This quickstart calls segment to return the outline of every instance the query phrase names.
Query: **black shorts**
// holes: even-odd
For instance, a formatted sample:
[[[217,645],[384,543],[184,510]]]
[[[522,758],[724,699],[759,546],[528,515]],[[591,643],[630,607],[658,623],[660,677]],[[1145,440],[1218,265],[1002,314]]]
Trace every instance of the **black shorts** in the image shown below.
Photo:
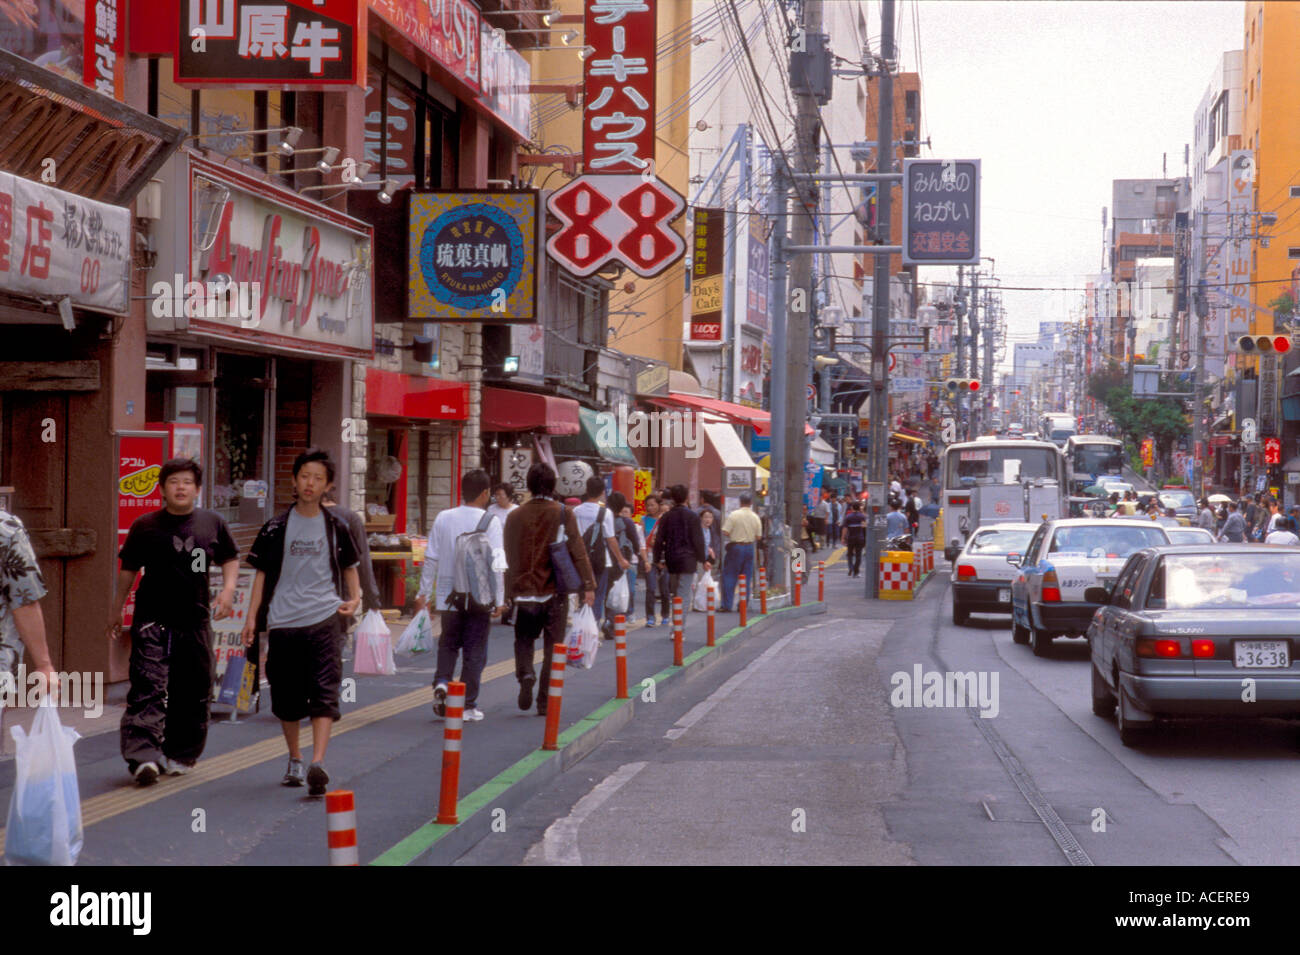
[[[339,699],[342,676],[342,651],[343,635],[337,614],[332,614],[325,621],[309,627],[271,629],[268,634],[267,676],[271,689],[273,714],[282,721],[296,722],[306,717],[329,717],[335,720],[340,719]]]

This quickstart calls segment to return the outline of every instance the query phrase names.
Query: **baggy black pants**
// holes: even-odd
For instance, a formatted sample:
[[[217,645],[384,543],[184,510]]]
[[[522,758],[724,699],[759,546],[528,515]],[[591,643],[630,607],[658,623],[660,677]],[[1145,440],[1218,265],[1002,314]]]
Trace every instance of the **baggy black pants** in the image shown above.
[[[206,623],[199,629],[174,628],[150,623],[132,628],[132,643],[129,670],[130,687],[120,729],[121,752],[132,771],[140,763],[159,760],[162,756],[185,763],[194,763],[201,755],[206,744],[214,669],[211,633]]]
[[[533,661],[536,640],[540,635],[544,641],[544,656],[542,673],[536,684],[536,698],[539,705],[544,704],[548,696],[549,684],[553,655],[553,647],[557,644],[565,645],[568,611],[567,600],[564,596],[557,594],[545,603],[516,601],[515,646],[516,678],[521,682],[527,677],[537,677]]]

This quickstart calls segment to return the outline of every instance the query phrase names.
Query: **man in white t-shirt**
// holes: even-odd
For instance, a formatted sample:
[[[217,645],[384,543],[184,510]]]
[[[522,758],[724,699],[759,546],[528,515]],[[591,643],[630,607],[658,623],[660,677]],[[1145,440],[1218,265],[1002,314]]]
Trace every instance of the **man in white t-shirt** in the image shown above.
[[[498,483],[491,488],[492,501],[487,508],[487,512],[498,519],[500,526],[504,529],[507,516],[519,506],[513,501],[514,489],[507,483]],[[508,602],[506,612],[500,620],[503,625],[513,626],[514,609],[512,603]]]
[[[430,594],[434,597],[431,610],[441,613],[441,627],[434,680],[434,713],[444,717],[448,685],[454,673],[458,656],[462,655],[461,678],[466,687],[464,721],[477,721],[485,718],[476,705],[485,664],[492,616],[504,613],[504,572],[506,568],[502,522],[484,511],[489,499],[490,478],[483,469],[473,469],[461,478],[461,497],[465,504],[444,510],[437,515],[430,534],[415,604],[418,611],[428,605]],[[490,612],[455,606],[448,602],[454,587],[454,554],[458,536],[475,532],[486,514],[490,519],[485,530],[493,555],[492,569],[498,605]]]
[[[597,537],[597,546],[588,549],[597,583],[594,611],[597,621],[603,620],[605,615],[605,597],[607,593],[613,568],[618,566],[620,574],[631,565],[622,555],[615,534],[614,514],[605,504],[605,488],[603,479],[595,475],[588,479],[582,503],[573,508],[579,531],[585,541],[589,542],[588,530],[594,525],[603,510],[603,517]],[[603,538],[607,553],[601,555],[599,548],[599,541]]]

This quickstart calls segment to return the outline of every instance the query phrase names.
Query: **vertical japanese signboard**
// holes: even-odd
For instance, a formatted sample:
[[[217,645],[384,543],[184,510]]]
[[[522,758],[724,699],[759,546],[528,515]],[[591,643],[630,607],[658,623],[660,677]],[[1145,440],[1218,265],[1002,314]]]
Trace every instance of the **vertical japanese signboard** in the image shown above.
[[[710,208],[696,208],[694,212],[691,282],[692,302],[691,341],[722,341],[723,259],[723,246],[725,235],[725,210]]]
[[[119,463],[117,483],[117,551],[121,549],[131,525],[136,518],[162,508],[163,502],[158,477],[167,453],[168,434],[162,432],[120,432],[117,436],[117,459]],[[122,624],[129,626],[133,620],[134,590],[126,602]]]
[[[747,273],[747,297],[744,313],[747,324],[766,331],[768,327],[769,264],[766,225],[763,217],[752,213],[749,217]]]
[[[359,0],[280,0],[276,2],[241,0],[182,0],[177,51],[174,63],[174,82],[187,87],[230,86],[309,90],[332,87],[365,86],[365,29],[361,18],[366,6]]]
[[[85,0],[83,56],[83,82],[105,96],[125,101],[126,27],[125,7],[127,0]]]
[[[611,261],[622,263],[643,278],[658,275],[680,258],[686,247],[683,238],[668,226],[685,211],[685,199],[654,175],[656,38],[656,0],[585,0],[585,43],[589,50],[584,67],[583,152],[585,174],[561,188],[548,198],[548,210],[561,222],[561,228],[547,243],[548,253],[574,275],[587,276]]]
[[[904,159],[903,166],[904,229],[902,261],[906,265],[951,265],[979,263],[980,185],[980,160],[934,160]]]
[[[1240,150],[1232,153],[1228,186],[1229,240],[1222,256],[1227,264],[1226,290],[1231,297],[1227,299],[1226,337],[1228,341],[1250,333],[1250,321],[1249,312],[1251,243],[1248,236],[1254,231],[1249,217],[1253,206],[1254,159],[1252,151]]]

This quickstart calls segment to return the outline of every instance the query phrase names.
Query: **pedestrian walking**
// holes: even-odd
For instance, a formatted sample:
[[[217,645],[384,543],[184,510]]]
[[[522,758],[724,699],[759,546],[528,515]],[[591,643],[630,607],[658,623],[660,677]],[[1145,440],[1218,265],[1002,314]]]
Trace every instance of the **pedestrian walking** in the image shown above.
[[[1227,505],[1228,514],[1218,538],[1219,541],[1239,543],[1244,541],[1246,529],[1245,520],[1239,512],[1238,502],[1231,502]]]
[[[633,516],[633,507],[628,503],[621,513],[625,522],[625,526],[630,532],[634,550],[632,566],[629,570],[629,600],[627,620],[629,624],[636,622],[635,612],[636,600],[636,585],[638,578],[644,582],[648,580],[650,562],[648,554],[644,528]]]
[[[615,536],[619,550],[628,565],[623,574],[627,577],[628,595],[628,603],[625,612],[625,622],[630,624],[634,618],[638,566],[644,547],[639,527],[633,520],[631,515],[632,509],[623,493],[615,491],[608,495],[607,503],[614,516]],[[617,575],[611,582],[611,588],[618,579]]]
[[[684,606],[690,606],[692,599],[692,588],[697,567],[702,564],[706,570],[710,569],[699,516],[687,506],[688,491],[685,485],[677,484],[669,488],[673,506],[657,523],[654,557],[660,568],[669,574],[669,594],[681,597]]]
[[[613,621],[606,618],[605,601],[609,586],[627,569],[628,562],[622,555],[615,533],[614,513],[605,502],[605,486],[602,478],[593,476],[587,479],[583,500],[573,511],[588,555],[597,584],[594,610],[597,621],[607,635],[612,635]]]
[[[662,571],[652,557],[655,543],[658,524],[662,516],[667,510],[663,497],[659,495],[652,495],[646,498],[642,523],[645,533],[645,548],[649,558],[646,573],[646,595],[645,599],[646,627],[651,628],[668,622],[670,606],[667,583],[668,577],[666,571]],[[660,612],[658,622],[655,617],[655,602],[660,604]]]
[[[231,616],[238,575],[238,550],[225,523],[217,513],[196,506],[202,483],[202,469],[196,461],[178,458],[163,463],[158,475],[165,507],[134,520],[118,555],[120,562],[113,610],[108,629],[110,639],[118,639],[124,604],[139,573],[145,571],[136,596],[132,627],[127,704],[120,723],[120,749],[129,771],[140,785],[152,785],[161,773],[179,775],[190,771],[205,749],[214,676],[210,600],[209,567],[221,567],[222,583],[215,611],[216,620]]]
[[[432,603],[431,609],[439,613],[441,626],[433,686],[433,711],[438,717],[445,717],[447,693],[459,658],[461,662],[460,680],[465,684],[464,721],[481,721],[485,716],[477,706],[483,669],[486,663],[492,618],[505,612],[504,572],[506,568],[502,524],[488,509],[491,482],[486,470],[474,469],[463,474],[460,484],[462,505],[440,511],[431,530],[415,604],[417,612]],[[494,599],[491,606],[477,605],[470,594],[457,591],[456,578],[459,562],[471,559],[472,547],[457,555],[457,546],[476,534],[484,534],[491,553],[490,567],[478,569],[491,575]]]
[[[18,670],[25,649],[38,679],[37,692],[57,694],[57,682],[45,631],[45,626],[40,601],[47,592],[29,536],[21,520],[5,510],[0,510],[0,681],[12,681],[16,690]],[[0,714],[4,707],[4,695],[0,693]]]
[[[891,510],[886,519],[886,538],[890,539],[903,536],[910,532],[908,520],[902,509],[902,501],[896,497],[890,501]]]
[[[1215,516],[1207,499],[1203,498],[1199,501],[1200,507],[1198,518],[1197,526],[1214,534],[1215,528]]]
[[[358,556],[358,570],[362,595],[361,613],[382,609],[382,601],[374,574],[364,519],[357,513],[343,506],[338,502],[336,485],[331,485],[322,498],[322,505],[330,509],[333,514],[343,520],[347,527]],[[360,614],[354,614],[348,624],[349,633],[356,628]]]
[[[747,595],[754,593],[756,547],[763,533],[762,521],[752,508],[752,495],[746,491],[740,495],[738,507],[726,516],[721,531],[725,544],[722,572],[720,609],[724,612],[731,612],[739,577],[745,575],[747,583]]]
[[[505,570],[505,592],[516,608],[514,649],[516,678],[519,683],[518,707],[526,712],[532,705],[536,686],[537,715],[545,715],[547,708],[548,682],[546,678],[538,688],[534,666],[535,642],[540,634],[544,642],[543,676],[550,677],[554,645],[566,643],[567,600],[557,593],[556,576],[549,545],[562,539],[582,582],[582,600],[588,606],[595,606],[596,583],[573,511],[555,499],[556,472],[548,465],[539,461],[530,467],[525,483],[531,498],[508,515],[504,532]]]
[[[862,554],[866,544],[867,517],[863,514],[860,502],[850,503],[849,512],[845,517],[842,533],[842,541],[847,548],[848,577],[860,577]]]
[[[1300,545],[1300,537],[1295,533],[1296,525],[1293,519],[1283,515],[1277,520],[1275,528],[1268,536],[1265,541],[1266,544],[1285,545]]]
[[[320,504],[326,488],[334,482],[335,466],[326,451],[312,447],[296,456],[292,471],[295,502],[285,513],[272,518],[260,530],[247,559],[257,571],[242,640],[250,648],[260,633],[268,633],[267,675],[272,695],[272,713],[280,720],[290,757],[282,783],[288,786],[308,785],[308,796],[323,796],[330,780],[324,764],[333,723],[341,718],[338,695],[342,679],[342,618],[351,617],[361,604],[359,560],[345,521]],[[311,764],[305,772],[300,747],[300,721],[310,717],[313,747]]]

